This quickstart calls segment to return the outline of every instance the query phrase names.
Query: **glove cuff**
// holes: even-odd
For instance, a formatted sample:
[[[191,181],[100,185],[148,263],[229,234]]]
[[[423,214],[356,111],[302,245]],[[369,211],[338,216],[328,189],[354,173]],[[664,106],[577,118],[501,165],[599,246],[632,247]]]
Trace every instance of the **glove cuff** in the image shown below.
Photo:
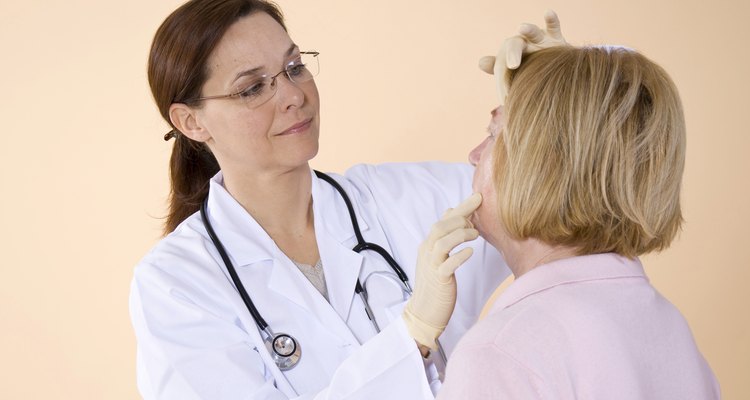
[[[433,350],[437,350],[438,346],[436,340],[442,333],[446,327],[435,327],[423,321],[411,312],[409,308],[409,304],[408,303],[402,314],[402,317],[405,323],[407,330],[412,338],[421,345],[428,347]]]

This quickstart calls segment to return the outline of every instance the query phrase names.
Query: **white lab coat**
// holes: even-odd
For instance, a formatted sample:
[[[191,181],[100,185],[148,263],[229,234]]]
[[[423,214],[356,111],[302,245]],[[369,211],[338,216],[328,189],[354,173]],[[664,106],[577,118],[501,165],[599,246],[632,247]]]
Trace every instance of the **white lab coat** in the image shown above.
[[[439,384],[435,365],[422,359],[399,314],[406,299],[395,279],[382,278],[392,270],[381,257],[369,251],[359,254],[351,250],[356,240],[344,201],[331,185],[313,176],[312,190],[315,230],[329,295],[328,302],[314,287],[249,214],[223,189],[221,172],[211,180],[208,208],[209,218],[254,303],[273,331],[295,336],[303,352],[298,366],[282,373],[271,360],[256,325],[237,292],[216,249],[207,234],[198,212],[191,216],[154,247],[135,268],[129,307],[138,343],[137,368],[139,390],[145,399],[343,399],[431,399]],[[417,249],[434,222],[471,193],[472,167],[464,164],[424,163],[353,166],[344,176],[332,175],[344,188],[351,199],[365,240],[381,245],[401,264],[413,284]],[[462,334],[472,326],[492,290],[510,273],[497,251],[480,238],[469,244],[476,248],[473,257],[457,272],[458,292],[457,307],[440,341],[449,355]],[[382,332],[377,334],[354,290],[358,276],[363,281],[369,276],[367,284],[371,304]]]

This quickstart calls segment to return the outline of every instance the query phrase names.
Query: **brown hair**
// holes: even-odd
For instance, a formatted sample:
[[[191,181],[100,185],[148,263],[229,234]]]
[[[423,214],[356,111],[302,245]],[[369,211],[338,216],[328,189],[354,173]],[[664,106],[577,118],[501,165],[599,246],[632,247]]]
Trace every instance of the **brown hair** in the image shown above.
[[[148,61],[148,79],[153,96],[162,116],[174,130],[164,138],[175,137],[170,163],[170,174],[171,186],[169,200],[169,209],[164,228],[165,235],[172,231],[185,219],[199,209],[208,192],[210,178],[218,172],[220,168],[216,159],[205,144],[194,141],[179,133],[169,118],[170,105],[174,103],[188,103],[198,107],[200,103],[189,100],[200,97],[202,88],[209,75],[207,60],[229,27],[242,17],[259,12],[268,14],[286,30],[282,13],[274,3],[263,0],[191,0],[181,6],[166,18],[155,34]]]
[[[509,234],[517,238],[537,238],[549,244],[574,246],[580,254],[612,252],[631,257],[668,247],[681,226],[680,190],[685,158],[685,125],[682,107],[676,87],[663,69],[645,57],[629,49],[613,47],[560,47],[540,51],[525,58],[520,68],[510,76],[510,86],[505,112],[509,120],[495,150],[494,181],[498,194],[498,205],[503,224]]]

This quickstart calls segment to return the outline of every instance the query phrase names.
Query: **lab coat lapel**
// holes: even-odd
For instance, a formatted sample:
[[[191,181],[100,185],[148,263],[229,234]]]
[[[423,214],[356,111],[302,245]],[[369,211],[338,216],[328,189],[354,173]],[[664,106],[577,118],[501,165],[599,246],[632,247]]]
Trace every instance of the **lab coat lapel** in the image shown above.
[[[284,297],[305,310],[309,312],[319,313],[314,306],[318,296],[310,290],[312,286],[287,256],[277,249],[274,255],[273,264],[268,284],[269,289]]]
[[[326,279],[330,304],[343,321],[347,321],[352,303],[355,297],[355,288],[363,263],[364,257],[350,249],[356,244],[355,235],[347,208],[342,196],[336,190],[333,186],[313,175],[313,207],[315,219],[315,228],[318,245]],[[353,198],[356,194],[348,186],[346,181],[337,180],[351,198],[361,231],[367,231],[368,227],[365,221],[359,217],[361,213],[357,203]]]
[[[342,320],[347,321],[351,305],[354,300],[356,283],[362,267],[363,261],[363,256],[346,247],[332,237],[326,232],[322,232],[318,236],[319,244],[319,248],[323,262],[328,291],[328,295],[330,304]]]

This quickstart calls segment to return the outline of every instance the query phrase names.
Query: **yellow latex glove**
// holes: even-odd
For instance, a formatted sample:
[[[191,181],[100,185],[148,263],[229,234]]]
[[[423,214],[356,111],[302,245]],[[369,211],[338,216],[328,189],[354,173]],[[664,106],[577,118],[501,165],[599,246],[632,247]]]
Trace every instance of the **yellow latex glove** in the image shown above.
[[[457,290],[454,271],[472,255],[474,249],[467,247],[454,254],[448,254],[459,244],[476,239],[479,233],[468,219],[479,206],[482,199],[480,193],[475,193],[453,209],[449,209],[438,222],[434,224],[426,240],[421,244],[417,261],[415,288],[403,312],[403,317],[408,331],[418,344],[436,350],[437,346],[436,340],[444,330],[451,316],[455,306]]]
[[[516,68],[520,65],[523,55],[529,54],[542,49],[557,46],[569,45],[562,36],[559,19],[554,11],[550,10],[545,13],[546,32],[535,25],[526,23],[521,25],[519,34],[505,40],[496,56],[484,56],[479,61],[479,68],[489,74],[494,74],[496,81],[496,88],[500,103],[504,105],[508,90],[508,71]]]

